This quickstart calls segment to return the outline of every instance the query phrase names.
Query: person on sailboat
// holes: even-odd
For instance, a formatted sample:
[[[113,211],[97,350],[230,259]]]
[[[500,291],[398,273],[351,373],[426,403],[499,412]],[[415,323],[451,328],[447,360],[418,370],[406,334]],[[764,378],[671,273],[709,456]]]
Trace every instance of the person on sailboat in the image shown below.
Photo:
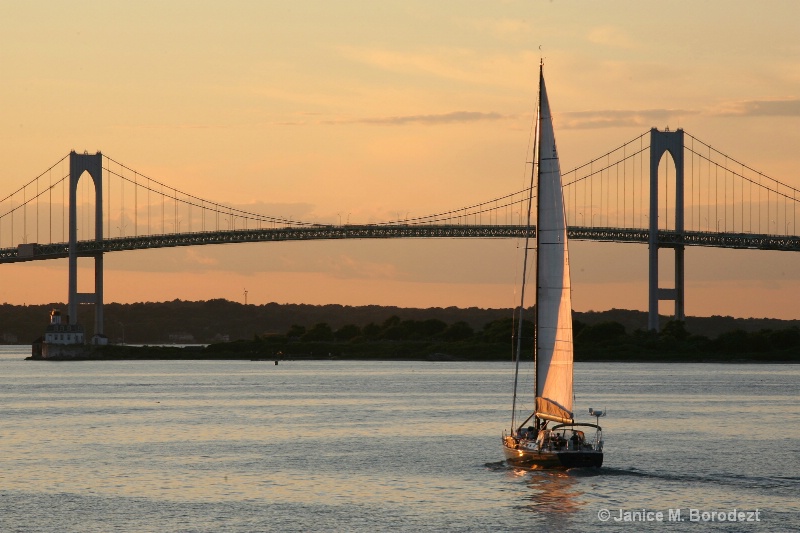
[[[572,435],[570,439],[571,445],[573,450],[580,450],[583,442],[582,434],[581,432],[575,431]]]

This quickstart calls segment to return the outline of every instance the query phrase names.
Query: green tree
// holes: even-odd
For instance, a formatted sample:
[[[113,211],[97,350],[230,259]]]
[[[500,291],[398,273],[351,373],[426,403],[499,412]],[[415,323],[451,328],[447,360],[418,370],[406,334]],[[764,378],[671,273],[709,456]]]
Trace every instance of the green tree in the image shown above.
[[[769,344],[774,349],[783,350],[800,346],[800,330],[796,326],[791,328],[782,330],[772,331],[769,337]]]
[[[349,341],[361,335],[361,329],[357,326],[352,324],[348,324],[338,329],[334,334],[335,339],[339,341]]]
[[[415,326],[416,332],[419,337],[427,340],[435,337],[447,329],[447,325],[444,321],[436,319],[428,319],[421,321],[415,321]]]
[[[488,323],[483,327],[482,334],[484,341],[494,343],[508,343],[513,342],[518,333],[518,323],[511,317],[500,319]],[[523,324],[522,337],[524,346],[532,346],[533,332],[534,328],[532,322],[528,320],[523,320]]]
[[[459,321],[450,325],[441,335],[442,339],[448,341],[460,341],[468,339],[474,336],[474,330],[465,321]]]
[[[314,342],[325,341],[330,341],[334,339],[333,331],[327,323],[318,323],[308,330],[302,338],[303,341],[310,341]]]
[[[404,322],[400,322],[398,318],[398,321],[389,325],[385,324],[380,334],[380,339],[391,340],[408,340],[411,336],[411,329],[408,321]]]
[[[380,327],[384,330],[394,327],[398,326],[401,322],[401,320],[398,316],[394,315],[384,321],[384,323]]]
[[[306,332],[306,328],[303,326],[294,324],[296,325],[292,325],[286,335],[287,337],[292,339],[296,339],[300,338],[304,336]]]
[[[745,331],[737,328],[736,330],[721,334],[714,340],[712,345],[717,351],[725,353],[738,353],[755,351],[752,348],[750,335]]]
[[[584,344],[591,343],[608,343],[616,341],[625,335],[625,327],[619,322],[608,321],[584,327],[579,335],[575,338],[576,343]]]
[[[664,327],[660,333],[662,337],[671,337],[679,341],[683,341],[689,338],[690,334],[685,327],[685,322],[676,320],[671,320],[666,323]]]
[[[374,323],[370,322],[362,328],[362,334],[364,338],[371,340],[377,339],[381,332],[381,327]]]
[[[587,325],[583,322],[576,320],[573,317],[573,336],[577,339],[583,329],[585,329]]]

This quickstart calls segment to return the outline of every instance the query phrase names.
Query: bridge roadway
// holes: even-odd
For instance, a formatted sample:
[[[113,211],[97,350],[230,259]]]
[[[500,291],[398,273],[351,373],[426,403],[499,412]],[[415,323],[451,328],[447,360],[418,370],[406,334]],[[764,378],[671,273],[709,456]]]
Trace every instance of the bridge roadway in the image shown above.
[[[122,251],[173,247],[254,242],[345,239],[430,238],[521,238],[525,236],[525,227],[517,225],[315,225],[296,227],[163,234],[129,237],[108,238],[100,241],[88,240],[78,242],[78,256],[92,256],[100,252],[105,253]],[[725,233],[686,231],[682,235],[670,230],[662,230],[657,233],[661,247],[696,246],[742,249],[800,251],[800,237],[745,233]],[[572,226],[568,228],[569,239],[577,240],[647,244],[649,232],[645,229]],[[68,243],[40,244],[31,243],[0,249],[0,263],[10,263],[65,258],[69,256]],[[535,227],[531,227],[531,236],[535,236]]]

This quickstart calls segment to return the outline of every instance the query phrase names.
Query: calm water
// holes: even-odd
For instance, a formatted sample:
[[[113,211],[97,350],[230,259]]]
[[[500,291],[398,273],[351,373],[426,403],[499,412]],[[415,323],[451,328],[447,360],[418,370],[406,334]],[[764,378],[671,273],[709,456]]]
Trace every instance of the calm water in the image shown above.
[[[534,531],[653,530],[783,531],[800,529],[800,365],[577,364],[576,369],[576,409],[582,418],[588,407],[605,407],[606,464],[599,471],[529,472],[511,470],[501,462],[500,433],[509,423],[511,365],[506,363],[294,362],[112,362],[45,363],[22,361],[28,350],[4,347],[0,359],[0,531],[374,531]],[[690,512],[727,512],[759,510],[759,522],[690,522]],[[620,511],[663,512],[663,522],[616,523]],[[680,509],[685,522],[668,522],[669,509]],[[605,509],[612,514],[607,522],[598,519]]]

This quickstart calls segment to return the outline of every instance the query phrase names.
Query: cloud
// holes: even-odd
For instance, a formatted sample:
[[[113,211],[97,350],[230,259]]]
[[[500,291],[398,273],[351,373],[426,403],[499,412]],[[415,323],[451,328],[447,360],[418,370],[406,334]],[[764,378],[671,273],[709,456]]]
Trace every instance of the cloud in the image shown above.
[[[648,110],[608,110],[562,113],[557,116],[559,126],[568,129],[582,129],[624,127],[646,127],[665,124],[670,121],[689,115],[699,114],[699,111],[670,109],[650,109]]]
[[[483,112],[457,111],[448,113],[436,114],[405,115],[397,116],[365,118],[349,120],[334,120],[321,122],[325,124],[333,125],[338,124],[366,124],[389,125],[403,125],[412,123],[431,125],[499,120],[511,117],[495,112]]]
[[[723,105],[717,110],[711,113],[721,116],[776,116],[795,117],[800,116],[800,99],[796,98],[794,99],[772,100],[755,100],[736,102],[731,102]]]
[[[759,116],[782,117],[800,117],[800,99],[783,99],[781,100],[756,100],[724,103],[713,109],[655,109],[633,110],[604,110],[560,113],[557,117],[559,127],[567,129],[585,129],[623,127],[647,127],[667,124],[692,115],[735,117],[755,117]]]
[[[567,129],[588,129],[622,127],[647,127],[667,124],[691,115],[726,116],[777,116],[794,117],[800,116],[800,99],[786,99],[782,100],[758,100],[724,103],[714,109],[652,109],[630,110],[625,109],[569,112],[557,114],[559,127]],[[320,124],[330,125],[351,124],[398,125],[414,124],[433,125],[515,119],[518,115],[503,114],[496,112],[457,111],[446,113],[390,116],[321,121]]]

